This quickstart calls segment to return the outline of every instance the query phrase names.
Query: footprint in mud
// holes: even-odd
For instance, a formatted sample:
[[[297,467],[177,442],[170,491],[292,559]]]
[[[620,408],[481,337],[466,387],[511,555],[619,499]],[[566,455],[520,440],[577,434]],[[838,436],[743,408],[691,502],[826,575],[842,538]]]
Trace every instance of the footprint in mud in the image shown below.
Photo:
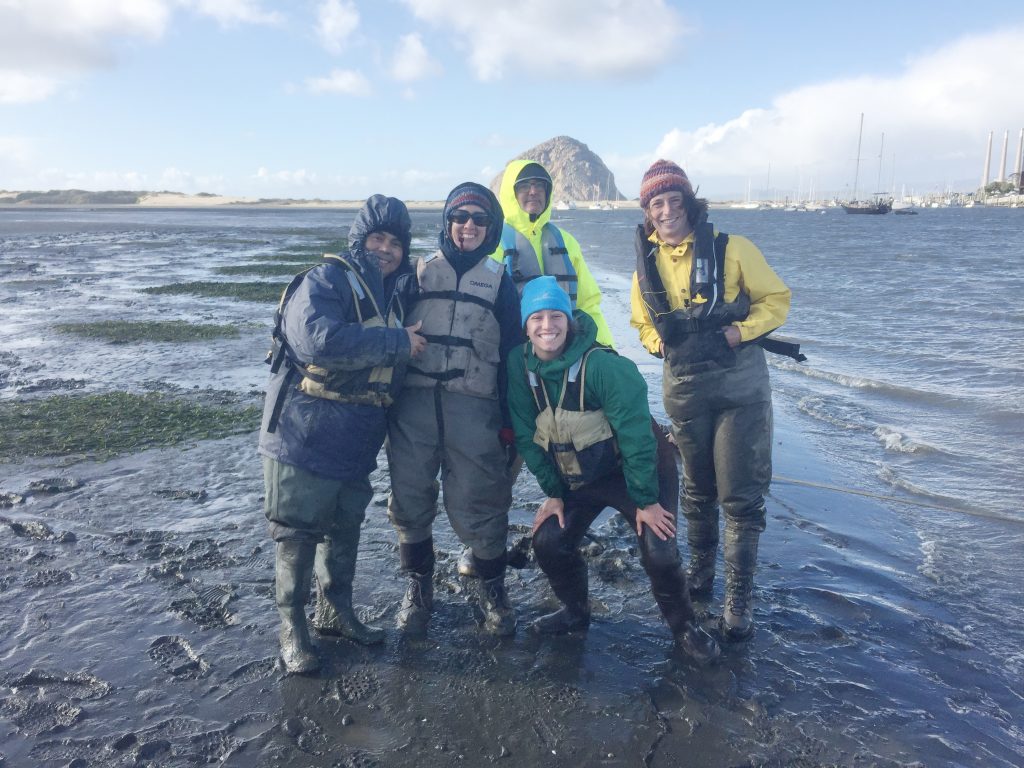
[[[361,700],[371,697],[381,689],[381,683],[379,677],[371,672],[361,671],[344,675],[335,682],[335,691],[337,699],[347,704],[353,704]]]
[[[7,518],[0,518],[0,522],[8,525],[12,532],[16,535],[25,538],[30,538],[40,540],[50,539],[54,537],[53,531],[46,524],[32,521],[26,522],[13,521]]]
[[[185,639],[178,636],[162,636],[153,641],[148,652],[153,661],[171,676],[180,679],[198,679],[206,676],[210,670],[210,665],[196,653]]]
[[[171,602],[170,610],[196,623],[201,627],[205,629],[228,626],[231,622],[231,615],[227,608],[228,603],[234,598],[235,594],[234,588],[230,585],[214,585],[203,589],[197,593],[196,597],[179,599]]]
[[[327,745],[327,739],[322,727],[312,718],[303,715],[290,717],[284,720],[281,725],[283,733],[293,739],[300,750],[308,754],[318,755],[322,754]]]
[[[48,478],[31,482],[28,487],[28,491],[37,494],[54,494],[72,491],[82,487],[85,484],[81,480],[74,478],[59,478]]]
[[[228,729],[219,729],[212,731],[208,731],[194,736],[185,750],[185,756],[192,759],[196,765],[211,764],[216,763],[240,746],[241,742],[230,734]]]
[[[165,488],[163,489],[157,489],[154,493],[159,496],[174,500],[190,500],[197,503],[207,500],[208,494],[204,488],[197,491],[186,489],[181,489]]]
[[[276,676],[278,669],[278,663],[276,657],[268,657],[263,659],[247,663],[230,673],[227,678],[226,685],[228,689],[225,693],[218,697],[218,701],[224,700],[241,688],[256,682]]]
[[[109,694],[111,687],[108,683],[88,673],[65,674],[58,672],[48,672],[31,668],[26,674],[13,680],[9,684],[12,689],[27,688],[36,689],[44,695],[62,699],[89,700],[99,699]]]
[[[24,580],[24,585],[28,587],[40,588],[62,584],[72,581],[72,574],[68,571],[57,569],[41,569],[30,575]]]
[[[13,722],[21,733],[31,737],[71,727],[83,718],[84,713],[81,708],[69,702],[51,702],[15,695],[0,703],[0,715]]]

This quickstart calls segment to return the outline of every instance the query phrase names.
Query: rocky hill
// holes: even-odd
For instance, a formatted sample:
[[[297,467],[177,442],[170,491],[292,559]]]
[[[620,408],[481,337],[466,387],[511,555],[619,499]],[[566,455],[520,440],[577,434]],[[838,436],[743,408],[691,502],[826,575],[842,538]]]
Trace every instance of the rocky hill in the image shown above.
[[[557,136],[530,149],[511,159],[530,159],[542,164],[552,176],[554,186],[552,201],[574,201],[623,200],[627,199],[618,190],[615,184],[614,176],[601,159],[582,142],[567,136]],[[501,180],[501,173],[491,183],[491,189],[497,193]]]

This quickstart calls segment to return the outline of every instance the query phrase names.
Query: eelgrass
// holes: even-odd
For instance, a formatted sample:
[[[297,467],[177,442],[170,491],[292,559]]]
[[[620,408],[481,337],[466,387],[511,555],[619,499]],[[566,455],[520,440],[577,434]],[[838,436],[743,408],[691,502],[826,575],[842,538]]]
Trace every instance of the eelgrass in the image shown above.
[[[142,289],[146,293],[158,295],[165,294],[189,294],[207,297],[220,297],[268,303],[275,303],[279,300],[285,285],[281,284],[262,282],[215,282],[193,281],[195,282],[176,283],[159,286],[154,286]]]
[[[20,401],[0,401],[0,433],[5,437],[0,443],[0,461],[41,456],[83,455],[101,459],[155,447],[171,446],[187,441],[220,438],[253,430],[259,426],[260,408],[253,406],[208,405],[159,393],[137,394],[124,392],[77,396],[62,396]]]
[[[290,276],[296,274],[307,266],[313,266],[317,261],[308,261],[303,264],[291,263],[279,264],[261,263],[224,266],[216,268],[215,273],[226,275],[236,275],[249,274],[263,276]]]
[[[238,338],[239,330],[233,325],[195,324],[184,321],[135,321],[113,320],[87,323],[69,323],[59,324],[55,327],[59,332],[72,334],[89,338],[103,339],[113,343],[128,343],[145,341],[168,342],[185,342],[202,341],[223,338]]]

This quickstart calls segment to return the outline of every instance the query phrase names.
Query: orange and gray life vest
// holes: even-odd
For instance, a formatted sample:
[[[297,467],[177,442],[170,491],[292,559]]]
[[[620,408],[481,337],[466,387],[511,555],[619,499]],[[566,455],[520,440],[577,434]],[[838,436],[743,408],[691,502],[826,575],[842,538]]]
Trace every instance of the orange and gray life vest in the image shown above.
[[[504,265],[484,256],[460,278],[445,257],[439,251],[419,260],[416,267],[420,294],[406,321],[409,326],[421,321],[420,333],[427,341],[426,347],[407,369],[404,387],[442,387],[450,391],[488,399],[498,399],[497,379],[499,363],[500,326],[494,312]]]
[[[532,244],[523,234],[506,222],[503,226],[501,240],[505,262],[518,291],[521,296],[525,283],[541,275],[554,276],[570,298],[571,305],[574,311],[577,304],[578,282],[577,274],[569,256],[561,230],[556,226],[548,222],[543,225],[541,233],[541,248],[543,255],[543,272],[541,269],[540,260]]]
[[[650,242],[640,226],[637,232],[637,279],[643,302],[653,325],[675,363],[691,364],[733,357],[723,340],[713,341],[707,337],[719,335],[723,326],[742,320],[748,316],[751,302],[747,293],[741,290],[733,302],[725,302],[725,257],[729,236],[723,232],[715,235],[711,224],[705,219],[696,226],[690,277],[689,298],[683,307],[671,310],[663,281],[657,269],[658,245]],[[767,334],[744,343],[756,343],[767,351],[786,356],[802,362],[807,359],[799,352],[799,344],[768,338]]]
[[[586,366],[589,356],[596,351],[615,354],[612,349],[596,344],[590,348],[572,365],[563,372],[561,393],[557,404],[552,406],[545,387],[535,372],[527,370],[527,377],[538,412],[535,421],[534,443],[548,453],[561,477],[570,490],[576,490],[621,468],[621,461],[617,441],[602,407],[589,406],[585,401]]]
[[[296,275],[282,293],[275,315],[271,349],[265,361],[271,365],[271,373],[276,374],[282,365],[287,366],[289,375],[302,375],[297,388],[309,396],[353,404],[377,405],[382,407],[392,404],[391,387],[393,366],[383,366],[353,370],[331,370],[312,364],[303,364],[291,349],[283,333],[282,326],[284,308],[308,272],[315,267],[310,267]],[[335,254],[323,254],[323,261],[341,265],[353,295],[357,321],[365,328],[402,327],[401,319],[392,312],[386,319],[375,300],[371,290],[356,268],[345,257]],[[287,384],[282,386],[268,426],[269,433],[275,431]]]

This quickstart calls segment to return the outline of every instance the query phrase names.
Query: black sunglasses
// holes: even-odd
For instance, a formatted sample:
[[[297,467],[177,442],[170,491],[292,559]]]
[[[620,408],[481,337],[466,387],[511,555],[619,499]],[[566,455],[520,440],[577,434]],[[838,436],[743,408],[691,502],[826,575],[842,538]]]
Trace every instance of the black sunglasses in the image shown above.
[[[491,214],[484,212],[470,212],[462,209],[458,209],[449,213],[447,217],[449,222],[462,225],[467,223],[471,219],[476,226],[485,227],[489,225],[492,221]]]

